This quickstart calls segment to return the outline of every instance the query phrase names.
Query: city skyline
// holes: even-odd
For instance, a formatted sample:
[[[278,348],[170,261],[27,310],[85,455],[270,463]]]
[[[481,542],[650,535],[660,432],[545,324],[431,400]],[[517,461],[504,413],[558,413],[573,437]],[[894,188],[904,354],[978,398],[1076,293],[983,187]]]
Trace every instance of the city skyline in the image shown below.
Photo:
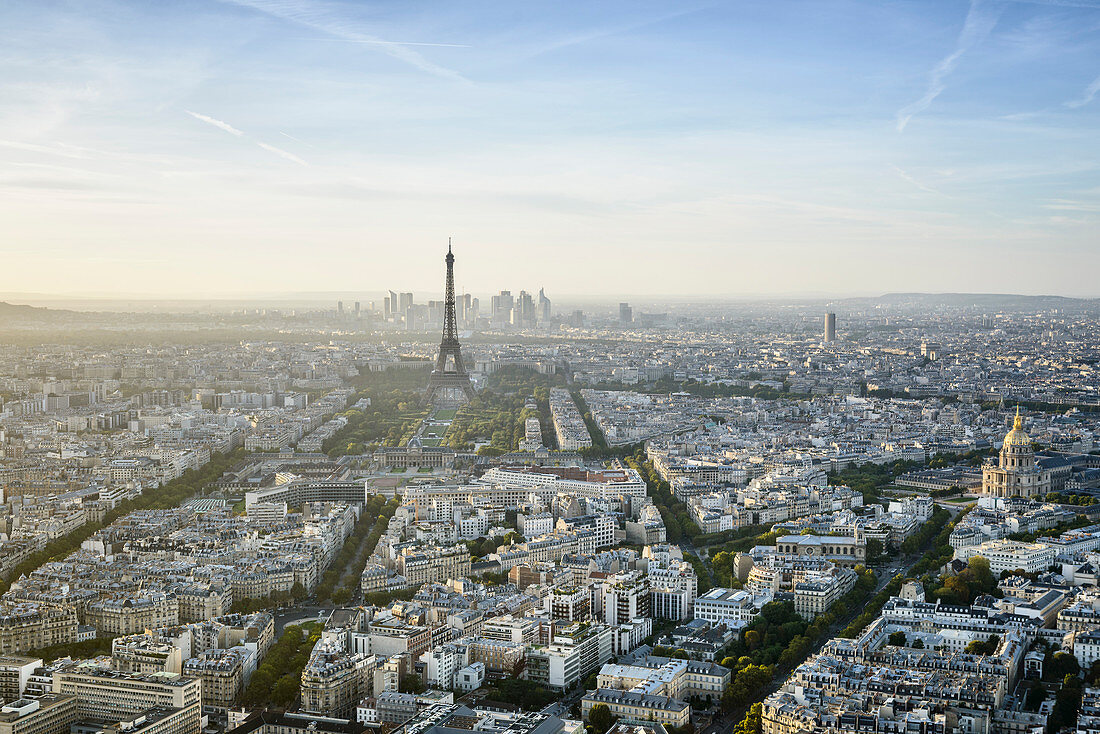
[[[433,294],[441,242],[452,234],[463,265],[455,284],[461,292],[490,293],[518,282],[562,295],[747,297],[868,295],[900,291],[1100,295],[1086,274],[1100,259],[1095,246],[1100,195],[1094,135],[1100,101],[1100,5],[1092,3],[813,3],[802,5],[561,4],[552,8],[292,2],[190,2],[166,6],[109,0],[94,6],[17,2],[0,9],[4,103],[0,105],[0,214],[6,222],[0,292],[232,298],[277,293],[380,291],[392,287]],[[543,258],[532,270],[527,252]]]
[[[486,0],[11,0],[0,12],[0,734],[635,734],[1100,733],[1100,289],[1090,277],[1100,264],[1100,0],[897,0],[506,2]]]

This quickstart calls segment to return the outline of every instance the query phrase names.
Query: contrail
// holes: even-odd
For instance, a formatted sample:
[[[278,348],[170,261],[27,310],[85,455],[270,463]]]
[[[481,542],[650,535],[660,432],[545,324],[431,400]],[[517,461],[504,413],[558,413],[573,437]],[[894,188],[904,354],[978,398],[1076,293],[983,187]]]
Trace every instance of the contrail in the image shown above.
[[[987,12],[980,0],[972,0],[963,28],[959,35],[955,50],[936,65],[932,71],[927,90],[921,98],[899,110],[897,114],[897,130],[902,133],[912,117],[928,108],[946,87],[946,79],[953,72],[958,61],[970,48],[978,43],[988,35],[996,24],[1000,13],[1000,8]]]
[[[211,117],[188,110],[185,110],[186,113],[199,120],[223,130],[238,137],[243,136],[243,132],[224,122]]]
[[[363,39],[319,37],[304,37],[298,40],[320,41],[327,42],[338,42],[358,44],[379,45],[410,46],[442,47],[453,48],[472,48],[467,44],[446,43],[434,42],[414,42],[392,41],[376,39],[367,40]]]
[[[263,149],[275,154],[300,165],[308,167],[309,164],[304,160],[297,156],[289,152],[260,141],[256,141],[257,145]]]

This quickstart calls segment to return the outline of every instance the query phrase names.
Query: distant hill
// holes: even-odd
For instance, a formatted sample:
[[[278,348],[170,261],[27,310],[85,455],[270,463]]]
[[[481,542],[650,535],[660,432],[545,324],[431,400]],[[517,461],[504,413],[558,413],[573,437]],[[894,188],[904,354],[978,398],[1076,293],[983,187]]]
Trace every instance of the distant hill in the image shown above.
[[[51,322],[83,315],[70,310],[52,309],[44,307],[37,307],[0,301],[0,326],[4,320],[13,320],[18,319],[23,321],[44,322]]]
[[[887,303],[926,303],[930,305],[944,305],[960,307],[969,306],[997,309],[1030,308],[1094,308],[1100,304],[1100,299],[1090,298],[1079,298],[1049,295],[1030,295],[975,293],[917,293],[889,293],[868,300]]]
[[[0,315],[9,316],[23,316],[46,315],[51,309],[9,303],[0,301]]]

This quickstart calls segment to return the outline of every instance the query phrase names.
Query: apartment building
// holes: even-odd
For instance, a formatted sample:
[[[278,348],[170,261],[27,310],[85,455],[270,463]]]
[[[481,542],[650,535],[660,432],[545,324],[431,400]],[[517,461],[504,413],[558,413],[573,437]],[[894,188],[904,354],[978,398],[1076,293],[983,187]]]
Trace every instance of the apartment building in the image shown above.
[[[401,653],[407,653],[417,658],[431,647],[432,631],[429,627],[409,624],[401,619],[393,618],[372,621],[368,633],[353,633],[353,638],[366,637],[368,641],[367,651],[371,654],[388,657]]]
[[[228,649],[210,650],[189,659],[183,665],[184,674],[199,679],[201,683],[202,706],[220,709],[228,709],[234,705],[256,666],[256,655],[242,646]]]
[[[201,699],[201,682],[195,678],[168,673],[134,674],[81,666],[70,669],[56,671],[53,676],[53,694],[74,695],[79,703],[79,716],[102,720],[121,719],[156,708],[177,710],[181,713],[177,731],[183,734],[195,734],[200,729]]]
[[[148,634],[140,634],[116,637],[112,642],[112,662],[115,669],[124,672],[142,674],[166,672],[178,674],[182,673],[182,650],[166,640],[156,638]]]
[[[594,705],[603,704],[609,708],[613,717],[624,723],[658,723],[668,727],[682,727],[690,722],[691,706],[685,701],[666,696],[652,695],[631,690],[598,689],[588,692],[581,700],[582,715],[586,720]]]
[[[644,572],[636,571],[626,571],[608,578],[602,585],[602,598],[603,620],[606,624],[613,625],[623,624],[637,617],[650,616],[650,586],[648,578]]]
[[[714,624],[724,623],[732,627],[743,626],[756,616],[757,611],[753,603],[753,595],[747,591],[719,587],[711,589],[703,595],[695,599],[693,613],[694,619],[701,619]]]
[[[480,482],[487,484],[508,486],[537,491],[548,500],[559,494],[573,494],[579,497],[612,501],[622,496],[642,499],[646,497],[647,491],[645,482],[639,474],[631,468],[594,470],[575,467],[528,466],[522,467],[507,466],[492,468],[482,476]]]
[[[834,568],[831,573],[819,573],[808,576],[794,585],[794,599],[795,611],[805,619],[810,620],[828,611],[832,604],[854,588],[858,577],[854,570]]]
[[[0,655],[0,701],[14,701],[22,697],[30,677],[44,663],[41,658],[13,655]]]
[[[430,686],[444,690],[448,690],[454,687],[455,677],[458,670],[467,666],[469,662],[466,646],[461,643],[449,643],[432,649],[422,654],[420,659],[425,665],[425,682]]]
[[[509,614],[488,619],[482,624],[481,637],[488,639],[514,643],[534,643],[539,641],[540,625],[538,620],[527,617],[517,617]]]
[[[528,678],[556,690],[565,690],[610,659],[613,654],[613,636],[611,627],[602,624],[582,623],[572,623],[555,632],[550,644],[532,646],[528,652],[527,667]]]
[[[629,622],[612,627],[612,638],[613,652],[616,656],[628,654],[642,644],[653,633],[653,620],[649,617],[639,617]]]
[[[85,611],[85,619],[87,624],[96,628],[98,634],[104,636],[137,634],[149,629],[175,626],[179,621],[179,605],[175,595],[157,591],[148,591],[137,594],[101,600],[89,604]]]
[[[984,542],[977,546],[956,550],[955,557],[965,561],[974,556],[981,556],[989,561],[991,571],[996,577],[1005,571],[1020,569],[1030,573],[1043,571],[1055,564],[1056,550],[1045,543],[1027,543],[1003,539]]]
[[[580,413],[572,397],[567,390],[560,388],[552,388],[550,392],[549,403],[552,421],[557,438],[559,449],[566,451],[575,451],[592,446],[592,438]]]
[[[406,578],[408,585],[416,587],[426,583],[441,583],[451,579],[459,579],[469,575],[471,562],[469,552],[465,545],[457,544],[449,547],[435,547],[412,549],[403,552],[396,558],[397,572]]]
[[[575,586],[554,586],[546,596],[544,600],[544,608],[549,614],[551,619],[572,622],[587,620],[591,615],[591,596],[588,588]]]
[[[212,619],[229,613],[233,600],[230,585],[219,582],[209,584],[197,583],[175,584],[168,589],[176,596],[178,607],[178,617],[180,622],[200,622]]]
[[[601,667],[597,680],[597,689],[608,689],[631,690],[653,695],[667,696],[678,699],[685,699],[697,696],[701,698],[708,696],[718,698],[730,683],[732,674],[729,669],[711,662],[676,659],[658,656],[648,656],[629,665],[607,664]]]
[[[76,641],[77,625],[77,615],[73,609],[50,606],[27,602],[12,604],[0,604],[0,654],[16,653]]]
[[[15,698],[4,704],[0,710],[0,734],[69,734],[70,728],[77,720],[79,708],[77,699],[71,695],[47,694],[33,699]]]
[[[523,667],[527,649],[526,644],[487,638],[472,638],[464,641],[467,648],[468,659],[470,663],[482,663],[485,667],[487,677],[496,679],[510,677],[516,677]]]
[[[546,512],[539,513],[521,514],[517,516],[517,526],[521,533],[526,537],[534,537],[549,533],[553,530],[554,524],[553,514]]]
[[[654,618],[674,620],[690,619],[698,588],[698,580],[693,565],[680,559],[682,555],[677,548],[675,553],[668,550],[668,546],[655,545],[647,547],[644,553],[650,555],[648,574],[651,591],[651,613]],[[664,552],[652,550],[664,548]]]
[[[342,646],[334,646],[330,640],[322,640],[314,649],[309,662],[303,670],[300,683],[301,711],[305,713],[346,718],[351,717],[361,698],[366,674],[363,664],[365,656],[346,654]]]

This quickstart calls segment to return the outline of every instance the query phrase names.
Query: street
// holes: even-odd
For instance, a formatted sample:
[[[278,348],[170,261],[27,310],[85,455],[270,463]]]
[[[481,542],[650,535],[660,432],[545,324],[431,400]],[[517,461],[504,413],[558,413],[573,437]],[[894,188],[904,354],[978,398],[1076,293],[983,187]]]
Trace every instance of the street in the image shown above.
[[[292,606],[278,609],[274,615],[275,635],[277,640],[287,625],[318,620],[319,614],[324,613],[324,619],[332,612],[332,607],[308,606]]]

